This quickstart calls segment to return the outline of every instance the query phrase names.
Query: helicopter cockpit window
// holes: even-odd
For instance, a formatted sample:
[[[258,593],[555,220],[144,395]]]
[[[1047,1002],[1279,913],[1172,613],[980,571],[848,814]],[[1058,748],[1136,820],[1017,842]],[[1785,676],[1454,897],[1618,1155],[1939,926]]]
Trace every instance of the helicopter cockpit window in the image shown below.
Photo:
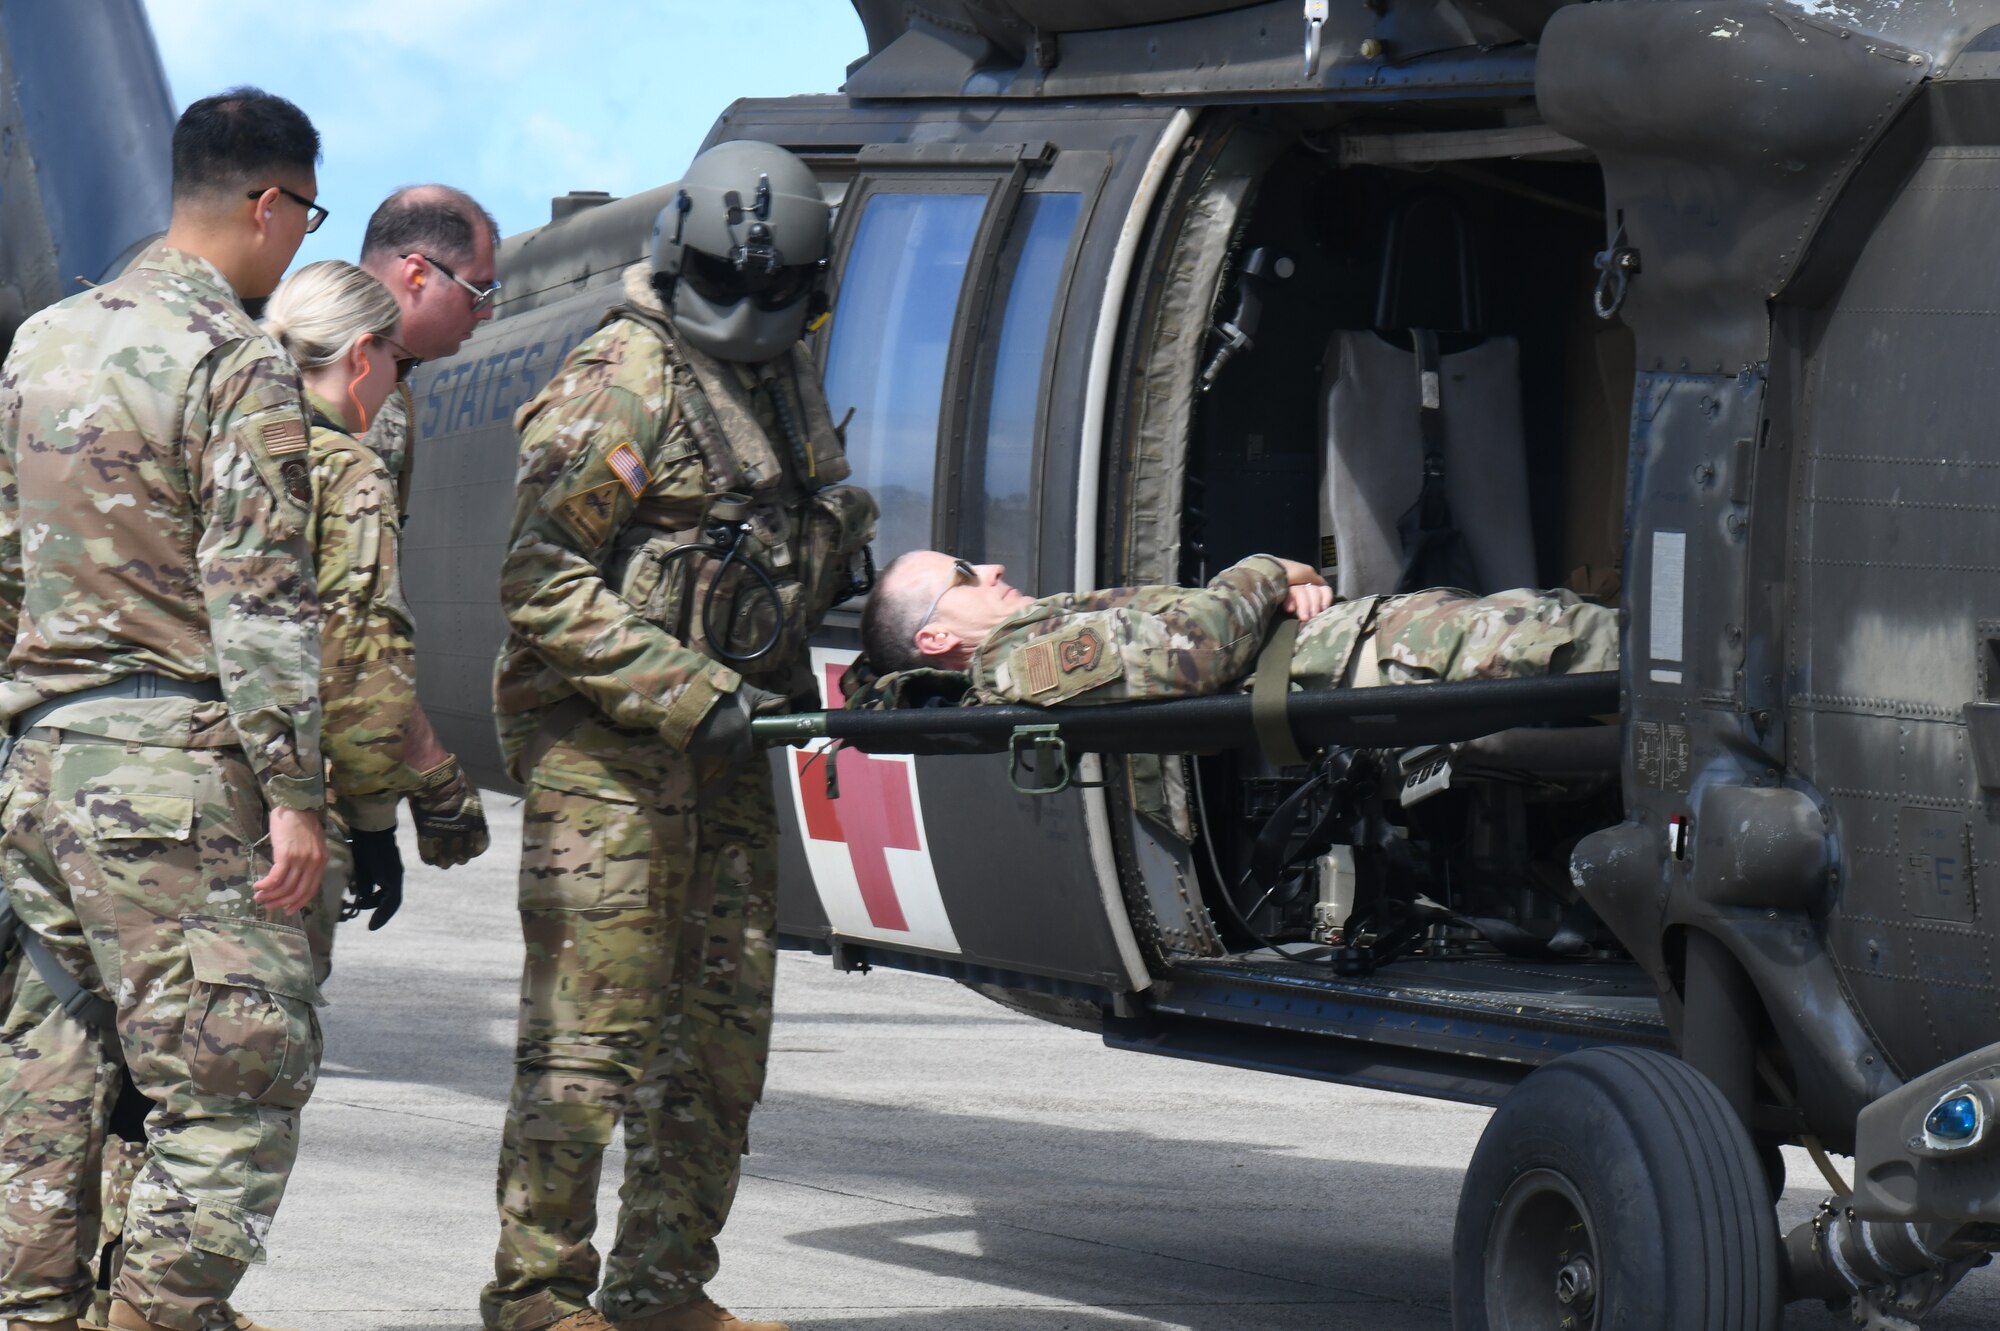
[[[881,510],[875,548],[885,556],[929,545],[943,387],[950,360],[955,314],[987,200],[985,193],[876,191],[867,196],[840,282],[839,299],[829,333],[824,383],[835,421],[854,411],[845,432],[855,482],[873,491]]]
[[[1007,292],[988,360],[978,368],[964,469],[962,511],[965,516],[957,544],[973,559],[1007,565],[1012,581],[1033,593],[1034,462],[1045,393],[1046,371],[1066,262],[1083,204],[1080,192],[1024,194],[1001,257],[998,276]]]

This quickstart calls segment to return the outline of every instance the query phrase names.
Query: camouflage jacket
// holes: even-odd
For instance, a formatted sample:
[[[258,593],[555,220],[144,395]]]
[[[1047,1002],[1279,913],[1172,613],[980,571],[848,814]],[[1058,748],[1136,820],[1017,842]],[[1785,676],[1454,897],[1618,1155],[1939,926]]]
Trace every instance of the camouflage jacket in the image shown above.
[[[1190,697],[1249,686],[1272,619],[1286,593],[1283,569],[1267,556],[1254,556],[1217,575],[1206,589],[1148,587],[1046,597],[1001,623],[982,643],[970,664],[971,702],[1090,703]],[[1449,588],[1337,603],[1301,626],[1289,665],[1291,687],[1320,688],[1515,678],[1554,673],[1617,670],[1619,648],[1618,613],[1563,591],[1515,590],[1482,597]]]
[[[313,504],[308,534],[317,559],[317,587],[324,614],[321,679],[323,746],[329,772],[329,794],[346,825],[359,831],[394,828],[398,798],[421,787],[421,776],[404,761],[404,740],[417,709],[413,620],[401,587],[399,516],[395,479],[386,463],[368,445],[336,427],[324,405],[307,396],[313,411],[311,442]]]
[[[615,317],[573,349],[547,386],[516,415],[521,447],[510,541],[503,563],[501,597],[511,630],[495,670],[495,717],[506,762],[519,778],[518,761],[551,710],[581,694],[601,721],[679,752],[721,696],[735,692],[745,677],[711,656],[702,637],[701,610],[714,562],[669,554],[677,546],[700,541],[712,496],[739,489],[756,499],[754,559],[784,579],[804,571],[796,595],[787,591],[784,637],[753,669],[752,684],[791,696],[810,688],[804,640],[832,603],[830,560],[872,536],[874,509],[864,492],[840,484],[849,471],[802,348],[777,368],[714,362],[670,341],[644,264],[627,271],[623,292],[631,317]],[[723,588],[724,623],[746,644],[761,642],[770,624],[758,594],[741,583]],[[804,448],[784,442],[769,395],[783,390],[809,421]]]
[[[997,626],[980,645],[969,665],[974,703],[1023,702],[1044,706],[1079,700],[1093,703],[1178,698],[1222,691],[1250,670],[1288,585],[1283,567],[1269,556],[1253,556],[1216,575],[1204,589],[1150,586],[1062,594],[1039,599]]]
[[[407,523],[414,472],[414,417],[412,388],[405,382],[398,385],[385,400],[362,438],[362,442],[385,466],[395,488],[396,511],[399,523]]]
[[[282,349],[250,320],[221,273],[201,258],[157,245],[120,277],[39,312],[20,327],[0,377],[0,642],[11,644],[0,685],[0,717],[144,670],[191,682],[219,679],[224,703],[162,699],[82,702],[62,713],[64,728],[146,743],[196,747],[242,746],[270,803],[316,809],[323,803],[318,692],[320,616],[304,529],[310,493],[307,432],[297,371]]]

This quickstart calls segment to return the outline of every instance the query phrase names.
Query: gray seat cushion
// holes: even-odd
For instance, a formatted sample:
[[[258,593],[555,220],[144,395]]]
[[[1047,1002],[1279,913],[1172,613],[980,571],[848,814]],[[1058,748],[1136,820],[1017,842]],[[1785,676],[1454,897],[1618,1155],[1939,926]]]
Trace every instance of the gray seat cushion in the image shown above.
[[[1323,369],[1323,427],[1329,455],[1321,494],[1321,531],[1332,533],[1338,557],[1337,592],[1349,598],[1394,591],[1404,563],[1397,522],[1418,498],[1422,480],[1423,443],[1418,415],[1419,389],[1415,356],[1367,330],[1335,332],[1329,341]],[[1484,585],[1466,590],[1489,592],[1536,585],[1521,411],[1518,344],[1511,338],[1491,337],[1472,349],[1443,356],[1440,363],[1446,463],[1446,493],[1455,523],[1468,542]]]

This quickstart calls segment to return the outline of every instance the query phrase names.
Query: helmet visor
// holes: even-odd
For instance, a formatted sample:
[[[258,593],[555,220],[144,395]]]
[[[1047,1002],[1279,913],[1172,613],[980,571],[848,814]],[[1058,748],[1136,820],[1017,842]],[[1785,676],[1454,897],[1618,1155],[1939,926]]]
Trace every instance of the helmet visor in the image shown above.
[[[691,247],[683,249],[680,276],[706,301],[718,307],[728,307],[748,296],[759,308],[769,311],[783,310],[806,297],[819,273],[818,263],[786,266],[760,262],[758,256],[746,254],[742,261],[719,257]]]

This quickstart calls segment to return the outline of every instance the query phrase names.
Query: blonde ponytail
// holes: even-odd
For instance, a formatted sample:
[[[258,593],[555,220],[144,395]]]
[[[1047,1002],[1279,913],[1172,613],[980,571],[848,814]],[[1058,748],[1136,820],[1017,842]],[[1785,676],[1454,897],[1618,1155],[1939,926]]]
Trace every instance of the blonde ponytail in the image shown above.
[[[289,276],[270,298],[261,327],[281,343],[302,371],[336,363],[362,334],[394,335],[402,314],[392,294],[375,277],[345,261],[325,260],[306,265]]]

